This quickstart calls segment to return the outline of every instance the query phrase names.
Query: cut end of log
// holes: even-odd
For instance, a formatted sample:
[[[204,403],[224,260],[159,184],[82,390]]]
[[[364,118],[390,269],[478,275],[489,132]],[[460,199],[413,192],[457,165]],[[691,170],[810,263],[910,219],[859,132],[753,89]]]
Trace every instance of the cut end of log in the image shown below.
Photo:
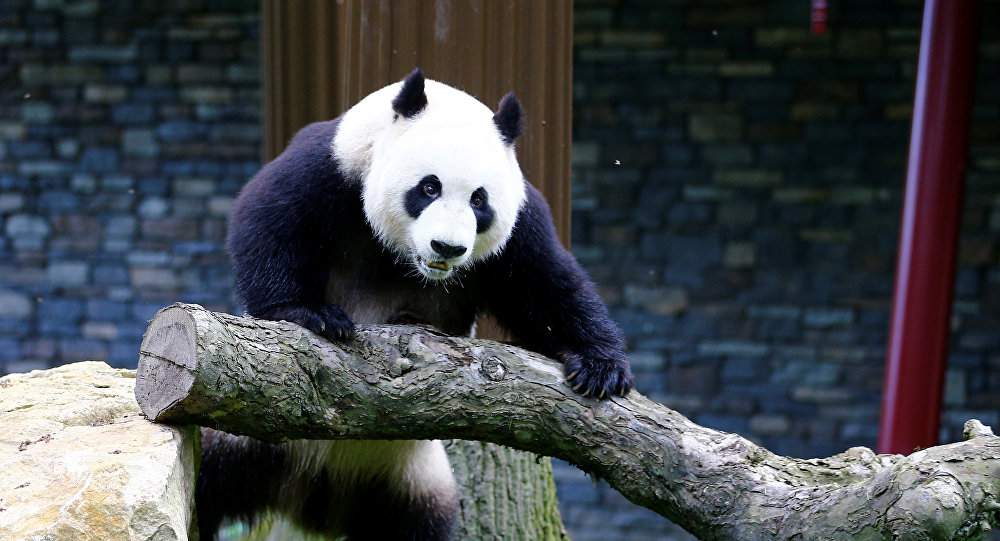
[[[197,365],[196,344],[196,323],[192,314],[175,304],[159,311],[150,323],[141,342],[135,391],[137,400],[147,418],[156,421],[169,420],[172,408],[177,404],[177,397],[185,397],[195,380],[194,371]]]

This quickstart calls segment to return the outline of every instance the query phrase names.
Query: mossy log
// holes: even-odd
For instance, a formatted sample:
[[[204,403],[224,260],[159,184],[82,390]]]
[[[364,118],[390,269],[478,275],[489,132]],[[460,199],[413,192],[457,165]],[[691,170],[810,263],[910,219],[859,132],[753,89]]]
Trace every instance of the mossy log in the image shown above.
[[[157,313],[143,339],[136,391],[139,403],[148,418],[169,423],[193,423],[273,441],[292,439],[459,439],[491,442],[566,460],[606,481],[633,502],[652,509],[704,540],[977,540],[997,522],[1000,505],[1000,439],[978,421],[966,423],[967,441],[922,450],[909,455],[877,455],[865,448],[853,448],[829,458],[805,460],[776,455],[739,436],[700,427],[679,414],[634,392],[627,397],[600,401],[579,397],[565,384],[560,364],[539,355],[497,342],[447,336],[422,326],[361,326],[354,341],[333,344],[293,324],[214,313],[194,305],[176,304]]]

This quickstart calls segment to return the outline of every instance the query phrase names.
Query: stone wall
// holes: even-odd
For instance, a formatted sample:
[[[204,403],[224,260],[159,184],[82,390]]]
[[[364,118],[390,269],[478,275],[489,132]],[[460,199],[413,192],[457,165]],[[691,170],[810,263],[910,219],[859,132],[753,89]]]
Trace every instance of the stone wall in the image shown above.
[[[922,6],[916,1],[832,1],[828,34],[810,34],[808,1],[731,2],[584,0],[575,9],[573,248],[597,281],[628,336],[639,390],[708,426],[743,434],[780,453],[810,457],[832,454],[854,445],[874,446],[877,428]],[[997,250],[1000,236],[1000,26],[984,23],[953,325],[941,438],[954,441],[970,416],[996,425],[1000,408],[1000,267]],[[617,538],[662,540],[670,528],[664,520],[630,505],[612,490],[569,468],[558,468],[564,516],[577,541]],[[997,20],[1000,3],[990,0],[981,21]]]
[[[228,261],[222,250],[227,209],[235,192],[258,167],[261,143],[258,14],[256,2],[213,0],[158,1],[54,0],[1,0],[0,5],[0,235],[0,373],[24,371],[81,359],[106,359],[115,366],[134,367],[144,324],[156,309],[179,298],[224,310],[232,309]]]

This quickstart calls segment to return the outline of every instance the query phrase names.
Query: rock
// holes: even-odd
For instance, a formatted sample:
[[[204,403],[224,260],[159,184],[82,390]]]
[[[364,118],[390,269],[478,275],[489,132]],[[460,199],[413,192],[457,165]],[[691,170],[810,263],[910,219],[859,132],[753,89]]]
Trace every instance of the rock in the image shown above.
[[[101,362],[80,362],[53,369],[0,377],[0,539],[72,540],[76,539],[187,540],[193,531],[194,488],[197,439],[193,428],[178,428],[151,423],[142,416],[134,397],[134,371],[114,369]]]
[[[774,170],[760,169],[723,169],[715,172],[715,182],[729,186],[751,188],[763,188],[776,185],[782,183],[782,172]]]
[[[19,237],[29,237],[42,238],[48,236],[50,229],[48,222],[43,217],[34,215],[22,214],[17,214],[12,216],[7,220],[6,227],[6,231],[7,235],[14,238]]]
[[[0,290],[0,314],[13,319],[24,319],[29,318],[33,310],[33,303],[27,295],[11,290]]]
[[[157,155],[159,151],[159,146],[155,138],[155,134],[152,130],[142,129],[128,129],[123,132],[122,142],[123,148],[126,155],[135,156],[151,157]]]
[[[684,289],[676,288],[648,287],[629,285],[625,287],[625,300],[628,305],[641,307],[654,314],[667,315],[674,315],[682,312],[687,308],[689,303],[687,293]]]
[[[47,271],[47,275],[49,282],[55,285],[71,287],[76,286],[84,286],[87,282],[89,265],[81,261],[56,261],[49,264]]]
[[[724,141],[738,140],[741,132],[741,120],[737,115],[729,114],[694,114],[690,117],[689,128],[692,139],[703,142]]]
[[[758,414],[750,418],[750,428],[754,433],[762,435],[778,435],[787,433],[791,425],[787,417],[783,415],[776,415]]]
[[[756,259],[756,248],[752,243],[740,242],[736,242],[726,245],[723,257],[724,265],[728,268],[752,268]]]

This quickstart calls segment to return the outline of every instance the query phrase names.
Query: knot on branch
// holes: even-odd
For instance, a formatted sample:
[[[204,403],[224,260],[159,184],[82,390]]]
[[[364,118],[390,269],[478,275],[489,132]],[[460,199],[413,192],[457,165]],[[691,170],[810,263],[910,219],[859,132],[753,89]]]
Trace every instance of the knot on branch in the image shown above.
[[[393,377],[398,377],[408,372],[412,369],[413,364],[411,360],[405,357],[399,357],[391,362],[389,368],[390,372]]]
[[[507,368],[499,358],[492,356],[484,360],[480,368],[480,371],[486,378],[496,382],[503,380],[506,376],[507,372]]]

